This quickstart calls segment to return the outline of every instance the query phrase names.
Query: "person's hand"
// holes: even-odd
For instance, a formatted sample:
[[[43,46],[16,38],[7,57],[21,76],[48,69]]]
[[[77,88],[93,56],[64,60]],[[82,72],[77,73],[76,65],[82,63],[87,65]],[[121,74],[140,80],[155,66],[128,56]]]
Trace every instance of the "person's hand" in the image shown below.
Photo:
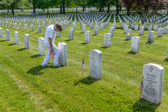
[[[49,55],[50,57],[54,57],[55,53],[53,50],[51,50]]]

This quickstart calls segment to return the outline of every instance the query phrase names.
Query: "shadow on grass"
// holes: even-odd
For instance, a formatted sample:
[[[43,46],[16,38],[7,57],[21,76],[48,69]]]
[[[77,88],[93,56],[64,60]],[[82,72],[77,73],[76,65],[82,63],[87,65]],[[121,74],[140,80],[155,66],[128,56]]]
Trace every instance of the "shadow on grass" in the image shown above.
[[[145,42],[145,44],[152,44],[152,42]]]
[[[153,104],[143,99],[140,99],[136,102],[135,103],[133,106],[133,112],[155,112],[157,108],[159,105]]]
[[[9,46],[12,46],[17,44],[13,43],[11,44],[7,45]]]
[[[0,42],[3,42],[8,40],[1,40]]]
[[[85,84],[90,85],[95,82],[99,80],[97,80],[92,78],[88,76],[88,77],[85,78],[80,80],[73,85],[79,85],[77,84],[81,83]]]
[[[166,58],[163,60],[168,62],[168,58]]]
[[[100,48],[106,49],[111,47],[106,47],[104,46]]]
[[[42,67],[41,65],[37,65],[39,66],[36,66],[32,68],[28,71],[27,72],[28,74],[37,75],[42,75],[44,73],[40,71],[47,68],[50,68],[48,67]]]
[[[72,41],[68,39],[66,40],[64,41]]]
[[[42,55],[36,54],[32,56],[29,57],[33,58],[37,58],[41,56]]]
[[[80,34],[83,34],[85,32],[80,32]]]
[[[23,51],[27,49],[25,48],[21,48],[21,49],[16,50],[18,51]]]
[[[136,54],[137,52],[130,51],[126,54]]]
[[[84,43],[80,43],[84,45],[89,44],[84,42],[82,42]]]
[[[98,34],[92,34],[92,36],[96,36]]]
[[[64,67],[64,66],[57,67],[49,66],[44,67],[40,65],[39,65],[37,66],[36,66],[27,71],[28,74],[37,75],[41,75],[45,72],[40,72],[43,70],[47,68],[53,68],[53,69],[57,68]]]
[[[130,39],[124,39],[124,41],[130,41]]]
[[[121,27],[116,27],[116,29],[124,29]]]

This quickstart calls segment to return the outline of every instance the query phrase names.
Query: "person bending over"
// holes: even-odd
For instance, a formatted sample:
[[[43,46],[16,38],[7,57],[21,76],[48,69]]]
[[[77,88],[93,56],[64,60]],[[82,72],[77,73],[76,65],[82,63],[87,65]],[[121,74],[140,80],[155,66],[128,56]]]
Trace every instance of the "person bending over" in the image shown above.
[[[46,46],[48,53],[43,62],[42,61],[42,65],[43,67],[48,66],[50,65],[47,64],[48,62],[52,57],[53,55],[54,57],[54,63],[53,67],[57,67],[61,66],[58,62],[59,51],[55,44],[54,45],[55,37],[55,32],[62,32],[62,25],[58,23],[54,25],[49,25],[47,28],[45,33],[44,44]]]

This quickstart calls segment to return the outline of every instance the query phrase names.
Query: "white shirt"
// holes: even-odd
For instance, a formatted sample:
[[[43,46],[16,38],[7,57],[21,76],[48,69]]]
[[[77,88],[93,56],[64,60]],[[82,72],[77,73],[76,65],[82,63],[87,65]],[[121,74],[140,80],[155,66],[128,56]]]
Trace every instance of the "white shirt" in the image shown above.
[[[55,34],[54,25],[51,25],[47,27],[45,34],[44,42],[45,44],[49,44],[49,38],[52,38],[52,43],[54,43],[55,39]]]

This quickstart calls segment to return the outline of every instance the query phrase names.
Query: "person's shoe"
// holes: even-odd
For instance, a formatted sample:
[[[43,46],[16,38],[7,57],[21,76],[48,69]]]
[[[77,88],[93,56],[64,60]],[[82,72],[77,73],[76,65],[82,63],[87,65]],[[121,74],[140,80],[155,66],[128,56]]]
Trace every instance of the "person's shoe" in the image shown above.
[[[54,64],[53,67],[60,67],[62,65],[58,64]]]
[[[50,66],[47,64],[43,64],[40,66],[45,67]]]

